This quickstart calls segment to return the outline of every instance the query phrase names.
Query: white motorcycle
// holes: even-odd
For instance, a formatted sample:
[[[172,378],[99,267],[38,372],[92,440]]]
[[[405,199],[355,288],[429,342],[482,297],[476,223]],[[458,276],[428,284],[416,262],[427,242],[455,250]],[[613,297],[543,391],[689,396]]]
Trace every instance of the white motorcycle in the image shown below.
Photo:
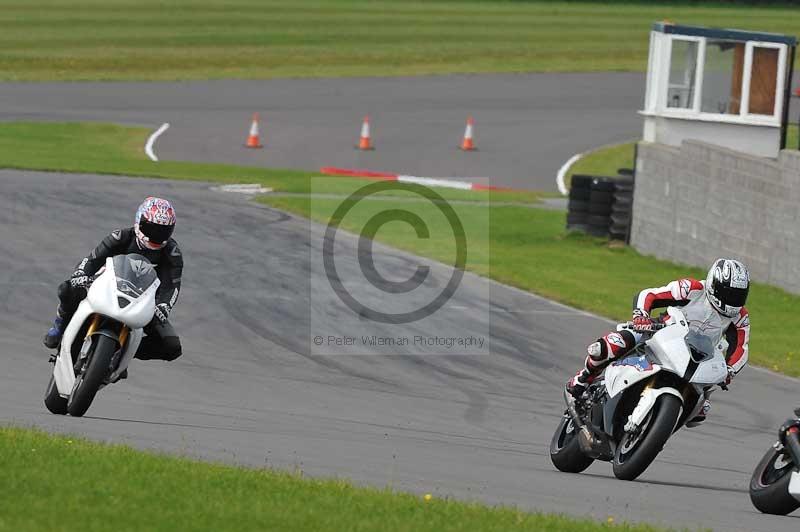
[[[55,414],[81,416],[88,410],[98,390],[108,384],[116,382],[125,372],[143,337],[143,329],[153,318],[156,305],[156,292],[160,284],[154,267],[143,255],[129,254],[107,258],[105,265],[94,277],[86,296],[69,322],[54,360],[53,372],[45,394],[44,402],[49,411]]]
[[[624,480],[633,480],[643,473],[656,457],[672,434],[699,414],[706,399],[716,385],[726,389],[727,365],[723,353],[706,337],[690,331],[686,318],[680,308],[668,307],[665,322],[656,325],[654,334],[621,359],[614,362],[606,369],[604,377],[596,380],[578,401],[565,391],[566,410],[551,442],[550,453],[553,464],[560,471],[578,473],[588,468],[595,459],[612,462],[614,476]],[[632,328],[629,323],[618,328]]]
[[[778,515],[786,515],[800,508],[800,408],[794,409],[795,417],[787,420],[779,430],[779,439],[767,452],[756,467],[751,478],[749,493],[753,504],[760,512]]]

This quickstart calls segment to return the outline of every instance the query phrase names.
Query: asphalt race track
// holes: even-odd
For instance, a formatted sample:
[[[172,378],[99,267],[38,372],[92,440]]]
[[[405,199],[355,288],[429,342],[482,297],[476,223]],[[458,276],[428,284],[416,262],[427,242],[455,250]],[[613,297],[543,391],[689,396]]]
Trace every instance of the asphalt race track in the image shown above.
[[[155,144],[159,159],[205,161],[317,170],[322,166],[362,168],[423,176],[494,178],[493,184],[554,191],[557,169],[575,153],[641,137],[642,121],[637,112],[643,105],[645,81],[642,73],[589,74],[541,74],[452,76],[401,78],[299,79],[284,80],[117,83],[0,83],[0,120],[101,121],[141,125],[155,129],[165,121],[172,126]],[[243,149],[252,113],[260,111],[266,150]],[[375,152],[354,151],[363,115],[370,113]],[[477,152],[463,153],[458,149],[467,117],[470,113],[475,119]]]
[[[0,170],[0,282],[4,294],[0,316],[0,421],[216,460],[258,466],[298,468],[311,475],[350,477],[360,483],[579,515],[729,531],[797,531],[800,515],[781,518],[760,515],[751,507],[747,493],[749,475],[796,400],[797,382],[759,370],[745,370],[729,393],[716,393],[711,419],[703,427],[680,431],[640,481],[630,483],[614,480],[609,464],[597,463],[581,476],[559,473],[549,464],[548,443],[562,409],[560,389],[569,374],[577,369],[585,344],[610,325],[605,320],[466,274],[454,297],[437,313],[399,329],[357,318],[333,293],[315,262],[324,227],[263,207],[234,194],[211,191],[207,184]],[[180,218],[176,235],[185,254],[184,291],[173,320],[183,339],[184,357],[173,363],[134,361],[128,380],[102,390],[84,419],[47,414],[41,399],[50,369],[40,339],[54,313],[56,285],[105,233],[129,223],[137,203],[148,193],[173,198]],[[409,353],[402,356],[381,356],[381,350],[353,348],[358,355],[317,355],[309,337],[356,330],[364,334],[465,335],[491,330],[487,351],[467,356]],[[392,279],[407,279],[422,259],[376,245],[376,267]],[[336,239],[338,268],[344,278],[358,268],[354,237],[340,233]],[[367,289],[351,284],[348,288],[368,305],[386,305]],[[426,288],[441,286],[451,271],[434,264]]]

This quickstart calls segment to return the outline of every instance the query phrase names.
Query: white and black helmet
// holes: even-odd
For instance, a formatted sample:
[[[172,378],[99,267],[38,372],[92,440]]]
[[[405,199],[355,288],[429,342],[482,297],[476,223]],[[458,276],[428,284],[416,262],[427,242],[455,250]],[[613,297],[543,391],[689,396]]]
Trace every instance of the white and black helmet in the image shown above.
[[[705,293],[712,306],[721,314],[731,318],[737,316],[745,303],[749,292],[750,280],[748,269],[738,260],[721,258],[715,260],[708,273],[705,286]]]

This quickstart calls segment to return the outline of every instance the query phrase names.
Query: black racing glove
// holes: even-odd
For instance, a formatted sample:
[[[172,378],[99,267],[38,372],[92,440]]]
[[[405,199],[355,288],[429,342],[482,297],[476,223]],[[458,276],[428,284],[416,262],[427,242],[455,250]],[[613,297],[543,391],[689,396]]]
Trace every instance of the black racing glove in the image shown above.
[[[164,324],[168,321],[169,315],[171,309],[167,303],[161,303],[156,306],[154,314],[155,318],[162,324]]]
[[[93,276],[82,275],[80,276],[74,276],[70,278],[69,282],[73,288],[88,288],[94,280]]]

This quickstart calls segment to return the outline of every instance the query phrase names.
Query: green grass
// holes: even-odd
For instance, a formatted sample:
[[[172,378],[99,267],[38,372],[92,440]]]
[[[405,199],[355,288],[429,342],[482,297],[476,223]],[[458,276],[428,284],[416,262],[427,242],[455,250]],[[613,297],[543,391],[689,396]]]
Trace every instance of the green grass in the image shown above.
[[[516,509],[460,502],[434,497],[428,500],[416,495],[356,487],[345,481],[303,478],[302,474],[240,468],[148,453],[117,445],[104,445],[69,436],[51,436],[38,431],[18,428],[0,428],[0,451],[4,464],[0,482],[0,530],[34,532],[69,531],[191,531],[240,532],[253,530],[310,531],[326,530],[435,532],[469,530],[475,531],[630,532],[657,532],[663,529],[648,526],[614,525],[545,514],[523,512]]]
[[[798,129],[798,124],[788,126],[786,148],[796,150],[800,149],[800,147],[798,144],[800,141],[800,129]]]
[[[586,155],[577,161],[569,168],[565,180],[568,186],[572,175],[581,174],[600,176],[608,176],[613,177],[617,175],[618,168],[633,168],[634,160],[634,146],[635,142],[624,143],[600,147],[587,153]]]
[[[454,210],[465,225],[470,253],[468,266],[472,271],[571,305],[619,320],[628,319],[632,296],[642,288],[662,285],[670,280],[688,275],[704,278],[702,269],[684,267],[642,256],[629,247],[610,247],[606,241],[576,234],[565,234],[565,213],[531,207],[528,203],[537,201],[537,193],[473,193],[444,189],[436,189],[448,200],[474,199],[479,201],[453,203]],[[341,199],[306,196],[309,192],[346,196],[369,183],[358,179],[316,177],[311,173],[225,165],[175,162],[152,163],[140,153],[147,130],[97,124],[0,123],[0,167],[5,167],[132,175],[226,182],[257,182],[280,191],[299,193],[296,197],[264,196],[260,201],[325,223]],[[785,324],[785,317],[793,315],[800,304],[800,297],[766,285],[754,284],[748,304],[752,320],[751,359],[753,363],[800,377],[800,353],[797,349],[796,332]],[[430,239],[418,239],[405,224],[392,222],[377,234],[378,239],[403,249],[452,264],[453,255],[452,234],[432,232]],[[358,232],[365,220],[379,209],[401,208],[418,212],[423,219],[433,220],[433,228],[443,225],[430,203],[391,199],[379,201],[362,201],[342,223],[343,228]],[[516,200],[526,205],[507,204]],[[394,195],[414,195],[400,191]]]
[[[666,19],[679,23],[728,27],[793,34],[797,32],[796,8],[711,5],[650,5],[645,2],[622,4],[567,2],[427,1],[277,0],[232,0],[222,4],[215,0],[176,1],[152,0],[3,0],[0,13],[0,80],[149,80],[440,74],[474,72],[584,71],[643,71],[646,67],[649,29],[654,21]]]

